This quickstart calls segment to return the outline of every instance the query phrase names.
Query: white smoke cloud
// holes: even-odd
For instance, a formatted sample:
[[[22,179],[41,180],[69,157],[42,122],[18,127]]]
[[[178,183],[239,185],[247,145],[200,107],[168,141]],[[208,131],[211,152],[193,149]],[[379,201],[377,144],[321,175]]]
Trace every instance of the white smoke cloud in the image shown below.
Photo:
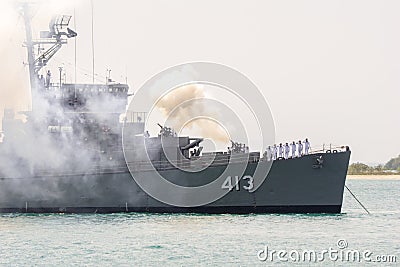
[[[168,122],[173,124],[168,126],[170,126],[177,129],[183,125],[188,129],[204,138],[208,138],[212,139],[216,142],[219,142],[224,144],[229,142],[229,136],[221,126],[214,121],[202,118],[191,120],[199,114],[206,114],[205,110],[211,107],[206,107],[200,103],[193,105],[181,105],[189,100],[205,98],[204,87],[194,84],[180,87],[170,92],[159,100],[156,105],[156,106],[162,113],[164,117],[168,117]]]

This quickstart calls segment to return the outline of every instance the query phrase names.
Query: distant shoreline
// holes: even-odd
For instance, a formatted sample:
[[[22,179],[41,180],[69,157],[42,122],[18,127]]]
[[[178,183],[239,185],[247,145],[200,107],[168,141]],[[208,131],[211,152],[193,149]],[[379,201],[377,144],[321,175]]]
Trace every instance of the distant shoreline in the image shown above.
[[[400,180],[400,175],[396,175],[398,174],[394,175],[347,175],[347,179],[351,179],[358,180],[362,179],[367,180]]]

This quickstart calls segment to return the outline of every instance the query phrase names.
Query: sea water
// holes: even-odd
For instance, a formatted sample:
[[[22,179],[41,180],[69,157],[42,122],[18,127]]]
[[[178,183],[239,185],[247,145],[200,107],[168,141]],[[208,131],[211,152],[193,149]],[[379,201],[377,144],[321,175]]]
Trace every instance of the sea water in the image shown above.
[[[285,266],[292,264],[308,266],[318,265],[341,266],[395,266],[400,264],[400,180],[376,180],[347,180],[347,185],[370,212],[366,212],[345,189],[344,202],[341,214],[333,215],[301,215],[297,214],[283,215],[272,214],[230,215],[168,214],[123,213],[102,215],[98,214],[71,215],[67,214],[0,214],[0,264],[8,266],[32,265],[57,266],[97,266],[101,265],[126,266],[201,266],[209,265],[218,266],[269,266],[274,265]]]

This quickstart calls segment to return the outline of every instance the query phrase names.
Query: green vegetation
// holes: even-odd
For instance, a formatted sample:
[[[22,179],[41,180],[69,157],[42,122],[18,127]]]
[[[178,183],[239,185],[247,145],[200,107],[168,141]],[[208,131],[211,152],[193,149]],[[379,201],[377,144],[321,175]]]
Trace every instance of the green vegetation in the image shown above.
[[[387,175],[400,174],[400,154],[398,157],[390,159],[385,165],[380,165],[373,167],[359,162],[351,164],[348,169],[348,174],[351,175]]]
[[[400,171],[400,154],[398,157],[390,159],[385,165],[384,168],[388,170],[395,170]]]

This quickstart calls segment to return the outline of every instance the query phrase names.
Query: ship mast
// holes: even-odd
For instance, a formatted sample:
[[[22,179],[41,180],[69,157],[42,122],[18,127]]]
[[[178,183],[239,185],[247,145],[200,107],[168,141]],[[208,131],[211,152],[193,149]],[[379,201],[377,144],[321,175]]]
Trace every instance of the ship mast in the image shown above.
[[[30,3],[22,3],[22,11],[25,24],[26,38],[25,47],[26,45],[28,56],[28,61],[32,101],[32,111],[36,111],[35,100],[39,93],[40,87],[43,87],[43,84],[39,84],[39,72],[49,61],[67,41],[66,38],[72,38],[77,36],[77,33],[72,30],[68,27],[71,17],[72,16],[61,15],[55,16],[50,22],[49,27],[49,31],[40,31],[40,39],[36,40],[32,39],[31,21],[32,17],[30,10]],[[48,49],[41,53],[39,53],[36,59],[34,53],[35,45],[39,45],[41,47],[45,45],[52,45]]]
[[[26,40],[25,44],[27,49],[28,56],[28,60],[29,72],[31,89],[32,97],[35,91],[36,94],[38,82],[37,77],[35,74],[34,51],[34,47],[32,39],[31,20],[30,8],[28,3],[23,3],[22,10],[24,21],[25,22]],[[32,104],[32,111],[33,109],[33,102]]]

